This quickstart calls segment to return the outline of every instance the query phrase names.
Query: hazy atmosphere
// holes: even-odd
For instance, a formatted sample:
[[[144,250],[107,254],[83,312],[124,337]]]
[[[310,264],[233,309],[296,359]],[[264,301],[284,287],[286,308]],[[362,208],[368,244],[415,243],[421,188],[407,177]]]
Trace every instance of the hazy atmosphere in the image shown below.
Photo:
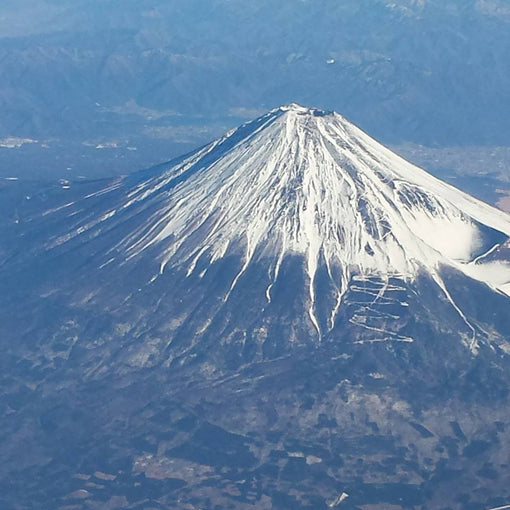
[[[508,0],[1,0],[0,17],[0,510],[510,510],[510,4]]]

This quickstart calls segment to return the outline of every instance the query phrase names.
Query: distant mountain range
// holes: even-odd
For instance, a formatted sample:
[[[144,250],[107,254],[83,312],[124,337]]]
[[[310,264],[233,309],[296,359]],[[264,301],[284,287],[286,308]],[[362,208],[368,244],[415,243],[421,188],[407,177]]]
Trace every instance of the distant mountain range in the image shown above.
[[[213,139],[226,129],[275,106],[293,101],[318,104],[339,111],[379,139],[389,143],[411,142],[428,145],[508,145],[510,65],[507,56],[510,16],[507,4],[501,0],[353,0],[283,1],[199,0],[89,1],[9,0],[2,3],[0,14],[0,139],[11,137],[34,139],[52,148],[72,147],[78,159],[92,146],[115,144],[125,149],[123,157],[134,165],[143,163],[128,147],[142,148],[165,141],[167,154],[176,154]],[[37,152],[47,168],[51,167],[42,149]],[[107,174],[107,162],[100,160]],[[58,159],[66,157],[63,149]]]
[[[290,104],[272,110],[203,147],[166,164],[122,178],[43,185],[14,180],[2,181],[0,219],[0,370],[2,385],[0,416],[0,502],[4,508],[74,509],[193,509],[197,508],[276,509],[492,509],[509,503],[508,465],[510,404],[510,216],[441,181],[391,152],[337,113]]]

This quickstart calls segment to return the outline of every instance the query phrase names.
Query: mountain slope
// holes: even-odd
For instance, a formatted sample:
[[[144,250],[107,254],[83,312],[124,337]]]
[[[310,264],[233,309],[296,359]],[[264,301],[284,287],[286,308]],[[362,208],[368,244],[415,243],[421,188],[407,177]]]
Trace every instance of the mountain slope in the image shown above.
[[[4,355],[0,361],[4,394],[0,421],[4,507],[27,508],[37,499],[39,507],[160,508],[228,507],[243,508],[368,508],[373,505],[401,508],[476,508],[506,504],[506,454],[510,445],[507,371],[510,367],[509,216],[438,180],[388,151],[338,114],[292,105],[276,109],[193,153],[159,167],[117,180],[60,184],[52,188],[23,187],[23,183],[3,183],[10,197],[1,216],[0,340]]]

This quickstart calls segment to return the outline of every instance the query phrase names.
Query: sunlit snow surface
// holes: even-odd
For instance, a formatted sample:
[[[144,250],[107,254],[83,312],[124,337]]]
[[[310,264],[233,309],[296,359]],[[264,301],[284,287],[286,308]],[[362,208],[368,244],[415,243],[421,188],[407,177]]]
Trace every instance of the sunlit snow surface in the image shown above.
[[[228,254],[240,254],[245,263],[231,285],[231,291],[252,261],[267,259],[272,282],[277,279],[282,261],[287,254],[304,255],[309,278],[310,318],[319,331],[314,312],[314,281],[319,264],[324,264],[338,294],[337,305],[331,312],[332,321],[354,275],[375,275],[387,280],[392,277],[410,280],[423,271],[431,275],[461,316],[439,274],[441,265],[449,265],[501,292],[510,294],[510,267],[507,261],[489,258],[510,235],[510,216],[446,184],[391,152],[336,113],[306,108],[294,104],[273,110],[266,115],[231,132],[221,139],[194,153],[165,171],[146,176],[129,189],[125,203],[108,212],[94,223],[105,221],[123,210],[143,205],[152,211],[150,217],[123,242],[126,258],[136,257],[151,248],[161,255],[160,272],[170,265],[185,265],[189,274],[196,270],[197,261],[205,256],[211,263]],[[270,303],[272,284],[268,286],[266,296]]]

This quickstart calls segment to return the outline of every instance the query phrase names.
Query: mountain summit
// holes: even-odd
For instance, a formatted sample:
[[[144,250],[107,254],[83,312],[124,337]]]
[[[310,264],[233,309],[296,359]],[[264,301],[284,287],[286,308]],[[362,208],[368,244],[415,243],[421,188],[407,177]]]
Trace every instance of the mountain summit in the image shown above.
[[[180,251],[179,262],[188,255],[208,253],[213,261],[232,249],[241,249],[246,265],[256,256],[280,259],[288,253],[299,253],[306,257],[311,283],[321,257],[328,266],[338,265],[344,269],[344,280],[335,282],[342,290],[351,272],[412,275],[422,268],[431,269],[441,263],[450,264],[485,281],[484,270],[471,264],[476,258],[479,267],[486,251],[490,230],[500,232],[502,240],[510,235],[510,217],[438,180],[392,153],[336,113],[306,108],[292,104],[274,110],[265,116],[236,130],[155,178],[143,182],[130,193],[126,207],[156,199],[164,201],[136,240],[129,243],[128,249],[132,256],[154,243],[162,243],[170,237],[172,246],[162,260],[162,268]],[[504,291],[504,284],[510,284],[510,272],[503,278],[490,283]]]
[[[48,509],[70,500],[106,501],[104,495],[125,497],[129,509],[145,499],[133,486],[158,494],[162,508],[187,508],[186,504],[243,508],[327,508],[344,502],[347,493],[355,509],[375,505],[440,508],[449,493],[453,500],[488,506],[480,494],[509,493],[502,476],[507,460],[499,454],[510,443],[507,376],[510,348],[510,216],[441,181],[389,151],[338,114],[292,104],[275,109],[178,160],[121,179],[63,184],[53,189],[18,191],[25,198],[13,208],[12,222],[2,227],[0,329],[7,408],[0,430],[5,438],[15,428],[26,432],[2,447],[11,461],[2,463],[1,479],[42,480],[32,488],[38,502],[57,476],[61,493],[52,495]],[[105,493],[76,483],[99,472],[102,482],[117,480]],[[20,466],[16,450],[28,444],[31,452]],[[111,415],[120,421],[119,430],[112,426]]]

